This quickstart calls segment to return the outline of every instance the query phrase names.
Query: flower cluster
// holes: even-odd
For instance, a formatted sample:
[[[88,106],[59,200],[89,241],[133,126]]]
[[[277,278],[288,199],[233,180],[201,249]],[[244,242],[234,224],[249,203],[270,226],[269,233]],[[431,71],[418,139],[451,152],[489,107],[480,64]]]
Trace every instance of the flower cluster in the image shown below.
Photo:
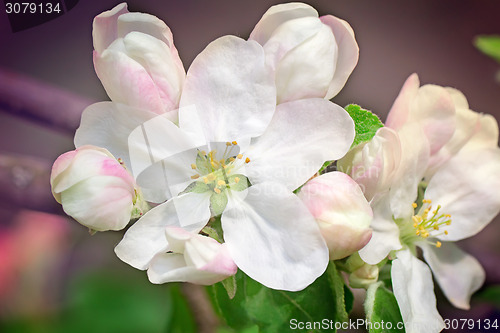
[[[471,111],[464,96],[456,89],[420,84],[416,74],[409,77],[394,104],[384,125],[369,139],[354,146],[355,124],[347,110],[329,101],[341,90],[357,63],[359,50],[350,24],[332,15],[321,16],[307,4],[293,3],[273,6],[265,13],[246,40],[228,35],[211,42],[196,58],[186,72],[174,44],[173,35],[165,23],[152,15],[128,12],[124,3],[96,17],[93,24],[95,70],[111,100],[87,107],[75,136],[76,150],[61,155],[54,164],[51,179],[53,194],[69,216],[94,231],[128,229],[114,251],[121,260],[147,273],[152,284],[180,281],[209,285],[233,276],[238,269],[268,288],[292,291],[302,290],[323,274],[330,260],[343,260],[352,287],[365,287],[377,281],[379,267],[392,260],[392,286],[403,317],[417,331],[437,332],[443,328],[443,321],[436,309],[431,270],[418,257],[417,247],[423,250],[424,257],[448,299],[458,308],[468,308],[470,297],[484,282],[484,272],[476,260],[451,243],[480,232],[500,211],[500,151],[498,147],[498,125],[493,117]],[[329,172],[325,165],[336,166],[338,171]]]

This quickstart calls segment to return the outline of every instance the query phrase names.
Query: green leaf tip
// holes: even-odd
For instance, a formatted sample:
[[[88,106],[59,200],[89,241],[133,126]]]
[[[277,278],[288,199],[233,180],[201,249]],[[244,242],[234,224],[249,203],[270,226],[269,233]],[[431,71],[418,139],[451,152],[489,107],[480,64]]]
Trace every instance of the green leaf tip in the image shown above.
[[[347,105],[345,108],[353,120],[355,124],[355,130],[356,134],[353,143],[351,147],[356,146],[361,143],[370,141],[373,137],[379,128],[383,127],[383,124],[376,114],[374,114],[370,111],[363,109],[358,105],[354,104]]]

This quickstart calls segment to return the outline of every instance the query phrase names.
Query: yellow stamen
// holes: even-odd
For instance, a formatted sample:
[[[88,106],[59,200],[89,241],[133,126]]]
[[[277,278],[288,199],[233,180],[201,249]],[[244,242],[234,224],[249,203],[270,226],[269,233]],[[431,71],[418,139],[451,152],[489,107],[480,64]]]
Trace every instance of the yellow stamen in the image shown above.
[[[446,229],[444,232],[445,235],[448,235],[448,231]]]
[[[201,176],[198,174],[191,176],[191,179],[197,179]]]
[[[250,161],[251,160],[247,157],[245,160],[245,163],[249,163]]]
[[[218,194],[222,193],[221,192],[221,190],[217,188],[214,188],[214,192]]]
[[[237,141],[232,141],[233,146],[234,145],[237,145]]]
[[[436,243],[436,247],[439,248],[441,247],[442,243],[438,241]]]
[[[226,146],[228,147],[231,146],[231,142],[226,142]]]
[[[224,180],[220,180],[217,182],[218,186],[222,186],[226,185],[225,181]]]
[[[203,180],[206,185],[209,181],[207,177],[203,177]]]
[[[234,179],[235,183],[237,183],[241,180],[240,179],[239,177],[235,177]]]
[[[238,154],[237,157],[238,159],[242,159],[243,155],[242,154]]]
[[[232,162],[236,159],[234,157],[230,157],[229,160],[231,162]]]
[[[191,164],[191,167],[193,170],[197,168],[196,164]]]
[[[412,207],[415,208],[417,208],[417,204],[416,203],[412,203]]]

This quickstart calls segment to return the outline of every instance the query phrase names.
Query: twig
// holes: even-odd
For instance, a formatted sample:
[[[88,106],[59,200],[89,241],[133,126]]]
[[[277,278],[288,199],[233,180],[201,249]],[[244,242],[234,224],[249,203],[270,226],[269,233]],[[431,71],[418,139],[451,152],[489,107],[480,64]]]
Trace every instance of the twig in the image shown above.
[[[194,317],[199,333],[215,333],[218,326],[218,319],[214,311],[205,289],[202,286],[188,283],[183,283],[181,286],[181,290],[184,295],[189,306],[193,313]]]

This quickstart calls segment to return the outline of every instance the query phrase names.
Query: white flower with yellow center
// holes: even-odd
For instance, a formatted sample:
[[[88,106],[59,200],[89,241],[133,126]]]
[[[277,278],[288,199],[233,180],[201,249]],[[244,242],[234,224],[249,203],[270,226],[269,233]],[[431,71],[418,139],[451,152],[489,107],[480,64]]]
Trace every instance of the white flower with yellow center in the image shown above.
[[[127,231],[124,238],[116,248],[116,253],[122,260],[139,269],[154,270],[156,280],[162,280],[162,274],[170,274],[163,255],[169,250],[164,228],[175,225],[196,234],[205,227],[211,217],[220,215],[224,240],[231,257],[239,268],[254,279],[271,288],[289,290],[302,290],[324,272],[328,262],[328,250],[313,216],[293,191],[303,184],[318,171],[325,161],[338,159],[346,153],[354,139],[354,123],[344,109],[322,98],[304,99],[276,105],[276,92],[273,73],[267,66],[263,49],[258,43],[228,36],[212,42],[193,62],[187,74],[180,101],[178,125],[170,121],[168,115],[160,116],[115,103],[101,103],[86,110],[75,139],[76,145],[98,140],[128,164],[148,201],[162,203],[146,214]]]
[[[439,332],[445,325],[437,310],[431,271],[446,296],[453,305],[462,309],[468,309],[471,295],[480,288],[484,280],[484,272],[478,261],[458,248],[452,242],[471,237],[483,229],[500,212],[500,150],[498,146],[498,125],[493,117],[476,113],[468,109],[467,102],[461,93],[452,89],[429,85],[419,88],[418,76],[412,75],[405,84],[388,117],[387,127],[380,130],[373,141],[351,153],[347,160],[351,162],[350,170],[364,168],[370,172],[358,172],[359,176],[354,178],[369,190],[374,217],[371,227],[373,231],[371,240],[360,252],[361,258],[369,264],[377,264],[388,256],[393,259],[391,273],[394,293],[399,305],[408,332]],[[427,264],[418,259],[417,247],[421,249]]]

